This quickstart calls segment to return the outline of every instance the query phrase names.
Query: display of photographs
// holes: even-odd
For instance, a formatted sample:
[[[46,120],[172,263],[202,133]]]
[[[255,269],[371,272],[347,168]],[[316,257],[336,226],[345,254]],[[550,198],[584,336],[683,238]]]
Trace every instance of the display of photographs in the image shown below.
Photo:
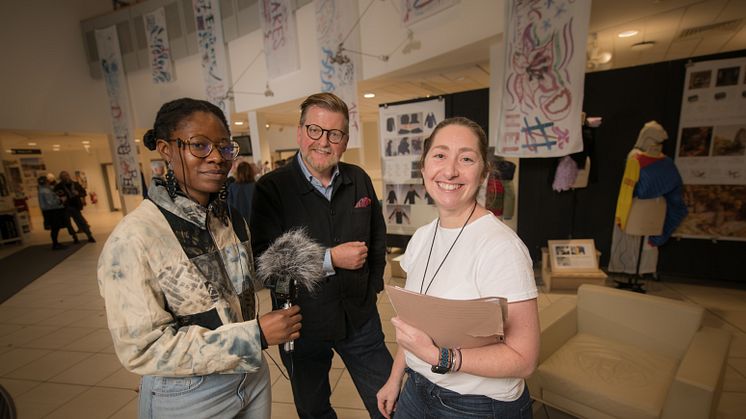
[[[744,156],[746,152],[746,125],[733,125],[729,126],[719,126],[714,129],[713,136],[713,147],[712,156]]]
[[[682,129],[679,153],[679,157],[685,157],[708,156],[711,142],[713,127],[711,126],[704,127],[691,127]]]
[[[407,225],[411,224],[411,207],[408,205],[387,205],[385,214],[387,222],[399,225]]]
[[[740,72],[740,67],[730,67],[728,68],[718,69],[717,75],[716,86],[726,86],[735,85],[738,83]]]
[[[558,272],[562,271],[585,272],[599,271],[594,242],[592,239],[580,239],[578,240],[549,240],[548,243],[551,267],[552,271]]]
[[[396,156],[408,156],[421,153],[421,140],[419,137],[415,138],[404,136],[406,137],[385,139],[386,144],[384,151],[385,156],[389,157]],[[419,153],[414,153],[412,145],[416,139],[419,149]]]
[[[402,185],[397,185],[385,184],[385,190],[384,194],[385,194],[384,202],[388,204],[399,204],[399,197],[401,196],[400,187]]]
[[[410,113],[401,114],[397,116],[396,120],[398,124],[396,133],[399,135],[418,134],[423,133],[423,127],[422,112],[416,112]]]
[[[432,205],[431,199],[427,199],[424,185],[420,184],[386,184],[384,194],[384,203],[388,205],[395,205],[399,204],[410,205],[423,205],[425,204]]]
[[[684,185],[684,200],[688,210],[688,215],[677,229],[674,235],[683,237],[692,236],[718,237],[732,240],[746,240],[746,185]]]
[[[689,89],[695,89],[706,88],[710,87],[711,78],[712,74],[712,71],[708,70],[707,71],[693,72],[690,77],[689,84]]]

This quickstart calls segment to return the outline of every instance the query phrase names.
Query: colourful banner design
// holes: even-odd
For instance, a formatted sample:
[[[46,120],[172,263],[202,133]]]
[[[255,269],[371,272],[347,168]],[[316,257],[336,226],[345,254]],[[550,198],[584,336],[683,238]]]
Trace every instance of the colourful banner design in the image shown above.
[[[586,57],[585,50],[590,13],[591,0],[507,0],[506,7],[505,43],[506,48],[502,98],[501,116],[499,124],[497,155],[523,157],[552,157],[568,155],[582,150],[581,117]]]
[[[112,26],[107,28],[95,31],[96,43],[108,96],[113,128],[113,137],[112,152],[119,190],[124,195],[141,195],[141,180],[136,148],[132,136],[133,131],[129,111],[129,103],[127,83],[124,72],[116,27]]]
[[[416,22],[429,17],[437,13],[458,3],[458,0],[400,0],[401,10],[401,16],[402,22],[405,26],[409,26]]]
[[[334,93],[347,103],[349,109],[350,119],[350,128],[348,144],[348,148],[359,148],[361,143],[362,131],[360,123],[357,93],[357,81],[361,67],[360,55],[347,51],[337,54],[339,45],[343,44],[345,48],[355,51],[359,51],[360,40],[359,27],[355,26],[358,16],[357,1],[333,0],[314,0],[317,37],[319,48],[321,91]]]
[[[197,39],[201,60],[207,100],[221,108],[230,122],[230,107],[228,101],[228,91],[230,84],[228,77],[227,57],[222,29],[222,22],[218,0],[192,0],[193,4],[197,33]]]
[[[147,38],[153,82],[157,84],[172,82],[174,79],[172,67],[172,61],[165,16],[165,12],[163,7],[143,15],[146,36]]]
[[[292,8],[292,0],[259,0],[259,6],[268,78],[272,79],[299,70],[300,66],[295,15]]]

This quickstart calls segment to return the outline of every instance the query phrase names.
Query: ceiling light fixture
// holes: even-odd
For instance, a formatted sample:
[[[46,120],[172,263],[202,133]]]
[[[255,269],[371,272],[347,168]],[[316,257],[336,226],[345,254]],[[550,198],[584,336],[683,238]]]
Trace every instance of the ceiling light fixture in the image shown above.
[[[91,142],[88,140],[84,140],[80,142],[85,145],[89,145]]]
[[[30,146],[35,146],[38,144],[35,142],[28,142],[27,144]]]
[[[620,32],[618,35],[619,38],[625,38],[634,36],[638,34],[640,32],[637,30],[625,30],[627,31]]]
[[[240,126],[244,125],[244,122],[242,121],[236,121],[235,120],[234,125]]]
[[[270,124],[268,123],[266,123],[265,126],[266,129],[270,129]]]
[[[642,41],[644,42],[640,42],[633,44],[632,44],[630,48],[634,50],[644,50],[652,48],[655,44],[655,41]]]
[[[370,93],[371,92],[367,93],[364,93],[363,97],[366,98],[370,99],[371,98],[375,98],[376,95],[374,93]]]

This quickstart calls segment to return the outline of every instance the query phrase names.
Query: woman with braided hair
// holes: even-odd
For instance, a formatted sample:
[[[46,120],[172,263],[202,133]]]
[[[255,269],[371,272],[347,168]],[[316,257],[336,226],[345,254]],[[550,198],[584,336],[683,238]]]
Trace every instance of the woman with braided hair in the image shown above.
[[[142,139],[145,146],[160,153],[168,167],[165,179],[155,178],[148,189],[148,198],[122,220],[107,240],[98,263],[98,280],[101,293],[105,300],[109,327],[119,359],[129,371],[142,375],[139,406],[140,417],[177,418],[240,417],[269,418],[271,403],[269,369],[262,352],[266,347],[299,338],[300,318],[298,307],[273,311],[259,317],[255,297],[253,261],[247,224],[237,212],[229,210],[225,197],[225,183],[232,160],[238,155],[238,145],[230,139],[229,127],[223,112],[207,101],[184,98],[165,103],[158,112],[154,126]]]

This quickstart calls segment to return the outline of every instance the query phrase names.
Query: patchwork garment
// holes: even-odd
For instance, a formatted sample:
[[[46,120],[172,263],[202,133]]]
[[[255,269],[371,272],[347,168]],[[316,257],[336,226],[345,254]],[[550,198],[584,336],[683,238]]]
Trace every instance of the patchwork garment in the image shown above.
[[[98,263],[98,281],[101,294],[105,298],[108,323],[117,355],[125,368],[139,375],[184,376],[258,371],[262,361],[260,333],[257,321],[253,279],[254,275],[252,255],[246,222],[240,217],[227,217],[226,207],[217,208],[218,201],[213,201],[207,209],[180,194],[172,201],[162,183],[154,182],[149,189],[149,197],[119,223],[106,242]]]

